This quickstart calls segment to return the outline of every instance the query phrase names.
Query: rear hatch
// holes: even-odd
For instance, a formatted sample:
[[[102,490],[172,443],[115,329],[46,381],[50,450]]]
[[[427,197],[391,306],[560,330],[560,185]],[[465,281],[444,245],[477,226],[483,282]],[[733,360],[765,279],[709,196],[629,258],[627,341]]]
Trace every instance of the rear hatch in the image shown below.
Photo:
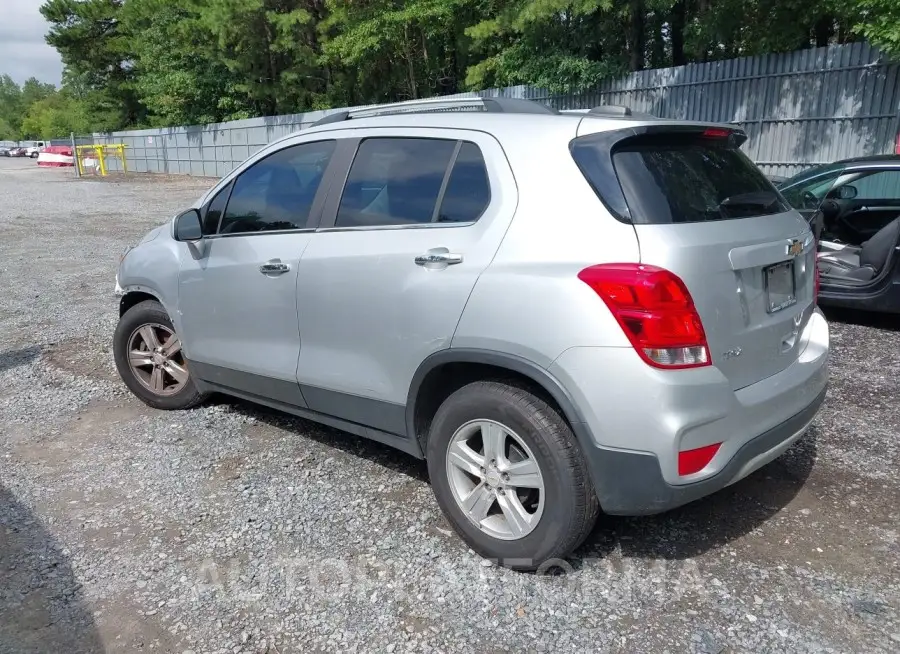
[[[596,133],[574,139],[571,148],[574,159],[606,205],[618,219],[632,223],[639,241],[641,263],[665,268],[681,278],[689,290],[704,326],[712,362],[737,390],[776,374],[798,359],[798,338],[811,314],[814,301],[815,245],[807,223],[787,203],[758,169],[738,148],[745,138],[740,130],[715,126],[685,125],[651,125]]]

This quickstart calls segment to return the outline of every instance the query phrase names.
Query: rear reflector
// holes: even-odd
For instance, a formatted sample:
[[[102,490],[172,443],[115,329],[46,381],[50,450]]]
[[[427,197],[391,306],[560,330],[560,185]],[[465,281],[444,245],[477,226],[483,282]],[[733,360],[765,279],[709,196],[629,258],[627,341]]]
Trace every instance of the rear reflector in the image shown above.
[[[717,443],[699,448],[690,450],[682,451],[678,453],[678,472],[679,476],[687,476],[699,472],[708,465],[720,448],[721,443]]]
[[[709,349],[701,320],[688,290],[682,280],[668,270],[649,265],[623,263],[595,265],[583,270],[577,276],[595,291],[605,302],[638,354],[653,367],[668,369],[690,368],[710,365]]]

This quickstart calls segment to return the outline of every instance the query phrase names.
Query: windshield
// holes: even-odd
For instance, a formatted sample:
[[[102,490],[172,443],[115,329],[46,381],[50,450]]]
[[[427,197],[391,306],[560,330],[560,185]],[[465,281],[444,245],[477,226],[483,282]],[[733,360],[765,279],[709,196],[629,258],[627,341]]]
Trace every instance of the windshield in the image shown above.
[[[830,164],[816,167],[798,174],[779,185],[779,190],[783,196],[796,210],[816,210],[840,176],[845,167],[840,164]]]

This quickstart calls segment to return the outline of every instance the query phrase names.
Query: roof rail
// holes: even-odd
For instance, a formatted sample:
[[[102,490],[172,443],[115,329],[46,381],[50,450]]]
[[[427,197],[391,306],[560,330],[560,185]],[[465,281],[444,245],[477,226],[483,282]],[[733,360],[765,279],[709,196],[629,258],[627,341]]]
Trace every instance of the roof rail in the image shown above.
[[[645,119],[653,119],[657,117],[650,114],[638,112],[634,112],[630,107],[618,105],[599,105],[588,109],[565,110],[558,112],[565,114],[576,114],[609,117],[625,117]]]
[[[340,111],[326,116],[313,123],[312,127],[358,118],[410,113],[454,112],[477,111],[495,113],[534,114],[557,114],[555,110],[543,104],[530,100],[511,98],[494,98],[468,97],[466,98],[437,98],[379,105]]]

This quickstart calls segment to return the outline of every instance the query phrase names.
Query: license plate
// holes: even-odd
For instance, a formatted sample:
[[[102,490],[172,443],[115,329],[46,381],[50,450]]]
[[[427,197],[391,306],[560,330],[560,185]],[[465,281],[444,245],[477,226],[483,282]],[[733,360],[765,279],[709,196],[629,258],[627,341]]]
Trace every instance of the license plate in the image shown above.
[[[767,300],[767,312],[774,313],[784,309],[796,303],[796,294],[793,262],[789,261],[770,266],[764,269]]]

